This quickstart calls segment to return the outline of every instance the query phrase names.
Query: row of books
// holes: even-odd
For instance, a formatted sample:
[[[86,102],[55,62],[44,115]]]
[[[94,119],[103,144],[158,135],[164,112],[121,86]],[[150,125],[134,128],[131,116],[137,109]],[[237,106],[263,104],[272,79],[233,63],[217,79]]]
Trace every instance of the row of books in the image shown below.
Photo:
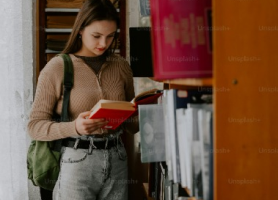
[[[171,200],[176,199],[182,196],[185,197],[189,197],[188,193],[182,188],[180,184],[176,183],[173,183],[173,181],[169,179],[167,170],[167,166],[165,162],[155,162],[150,164],[149,171],[149,190],[148,192],[153,199],[158,200]]]
[[[191,196],[207,200],[212,200],[212,123],[212,113],[211,94],[209,90],[204,91],[192,90],[165,90],[159,104],[147,105],[139,105],[139,115],[141,143],[141,162],[166,162],[167,168],[168,179],[173,181],[173,183],[179,183],[183,188],[187,188]]]

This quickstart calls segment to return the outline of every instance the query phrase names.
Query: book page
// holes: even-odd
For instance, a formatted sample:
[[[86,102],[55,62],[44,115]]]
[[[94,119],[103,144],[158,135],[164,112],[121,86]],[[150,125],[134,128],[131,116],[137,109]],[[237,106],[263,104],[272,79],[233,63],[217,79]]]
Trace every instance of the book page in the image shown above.
[[[151,89],[153,90],[149,90],[141,93],[137,95],[132,99],[131,103],[133,103],[138,102],[138,101],[153,95],[158,93],[160,92],[156,92],[161,90],[156,89]]]
[[[122,110],[129,110],[133,111],[135,110],[134,106],[135,105],[130,102],[124,101],[117,101],[101,99],[91,110],[92,113],[91,113],[90,117],[101,108],[107,109]]]

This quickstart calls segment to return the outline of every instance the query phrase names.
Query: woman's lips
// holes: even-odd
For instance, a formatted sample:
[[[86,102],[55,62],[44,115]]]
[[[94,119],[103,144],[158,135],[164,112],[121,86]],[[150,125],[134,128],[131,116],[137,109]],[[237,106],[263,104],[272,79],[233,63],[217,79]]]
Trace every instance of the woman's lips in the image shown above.
[[[106,49],[104,48],[96,48],[100,51],[104,51]]]

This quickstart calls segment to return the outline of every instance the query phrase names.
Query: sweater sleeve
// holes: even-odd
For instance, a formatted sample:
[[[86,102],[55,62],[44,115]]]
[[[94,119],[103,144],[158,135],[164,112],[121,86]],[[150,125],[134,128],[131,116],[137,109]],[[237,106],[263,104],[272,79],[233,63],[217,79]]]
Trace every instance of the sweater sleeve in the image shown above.
[[[34,101],[32,107],[28,124],[28,130],[29,134],[33,139],[43,141],[50,141],[63,138],[74,136],[78,136],[75,127],[75,121],[69,122],[56,122],[52,119],[55,107],[59,98],[60,98],[57,91],[57,87],[61,87],[61,83],[55,74],[57,69],[63,70],[63,63],[61,58],[56,57],[51,60],[45,67],[42,71],[39,77],[36,92]],[[60,79],[64,79],[61,76]]]
[[[135,96],[134,87],[133,74],[131,69],[127,61],[124,61],[123,68],[125,83],[125,91],[126,101],[131,101],[134,97]],[[123,128],[126,132],[134,134],[138,132],[139,130],[139,125],[138,116],[133,116],[135,117],[131,117],[124,122],[123,124]]]

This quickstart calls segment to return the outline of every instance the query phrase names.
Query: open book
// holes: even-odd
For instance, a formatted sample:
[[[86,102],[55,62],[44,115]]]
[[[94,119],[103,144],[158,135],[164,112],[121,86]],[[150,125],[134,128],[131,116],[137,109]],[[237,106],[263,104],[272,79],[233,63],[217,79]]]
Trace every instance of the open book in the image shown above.
[[[129,117],[138,115],[138,105],[145,104],[151,104],[156,103],[158,98],[162,95],[162,90],[153,89],[148,91],[141,93],[134,97],[134,99],[130,102],[124,101],[120,101],[106,100],[102,99],[91,109],[91,113],[89,117],[91,119],[95,119],[104,118],[110,122],[102,128],[115,130],[118,126],[128,119]]]

